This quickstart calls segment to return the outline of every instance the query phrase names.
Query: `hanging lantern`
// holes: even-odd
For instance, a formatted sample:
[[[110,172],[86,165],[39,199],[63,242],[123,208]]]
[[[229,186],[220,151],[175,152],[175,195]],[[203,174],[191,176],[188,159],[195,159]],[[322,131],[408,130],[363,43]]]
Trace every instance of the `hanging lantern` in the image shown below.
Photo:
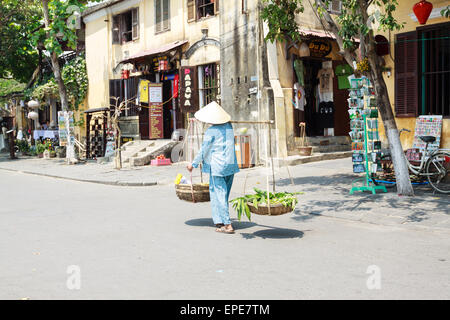
[[[34,109],[34,108],[38,108],[40,105],[38,101],[32,100],[27,103],[28,107]]]
[[[310,55],[310,50],[308,44],[306,42],[302,42],[301,47],[300,45],[299,53],[300,57],[309,57]]]
[[[27,117],[29,118],[27,119],[36,120],[39,118],[39,114],[37,112],[33,111],[32,111],[30,112],[29,112]]]
[[[433,8],[433,4],[425,0],[421,0],[420,2],[416,3],[413,7],[414,14],[415,14],[418,20],[421,25],[426,24],[427,21],[430,15]]]

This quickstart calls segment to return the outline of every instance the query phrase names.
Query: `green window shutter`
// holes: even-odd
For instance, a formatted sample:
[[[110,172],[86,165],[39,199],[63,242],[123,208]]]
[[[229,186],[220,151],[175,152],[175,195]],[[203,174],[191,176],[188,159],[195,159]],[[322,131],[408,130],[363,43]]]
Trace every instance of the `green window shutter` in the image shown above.
[[[161,32],[162,30],[162,8],[161,1],[163,0],[155,0],[155,32]]]
[[[139,8],[135,8],[137,9],[133,9],[132,14],[132,39],[134,40],[139,39]]]
[[[170,0],[163,0],[163,8],[162,17],[163,23],[163,30],[169,30],[170,26]]]
[[[396,35],[395,52],[395,112],[397,117],[416,117],[418,113],[418,60],[417,35],[415,31],[411,32]]]

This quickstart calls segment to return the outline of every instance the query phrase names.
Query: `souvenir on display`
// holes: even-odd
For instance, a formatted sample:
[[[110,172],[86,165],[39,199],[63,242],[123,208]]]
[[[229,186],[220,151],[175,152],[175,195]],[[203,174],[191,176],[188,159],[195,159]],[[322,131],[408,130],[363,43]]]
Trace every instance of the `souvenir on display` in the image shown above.
[[[371,191],[374,195],[378,189],[387,192],[385,186],[376,186],[370,177],[372,173],[382,170],[381,161],[381,143],[378,130],[378,111],[376,108],[376,101],[374,91],[368,79],[365,78],[361,79],[351,79],[350,99],[348,99],[350,120],[350,130],[349,135],[352,140],[352,153],[353,173],[365,173],[365,177],[357,179],[352,184],[350,195],[355,191]],[[361,183],[363,180],[363,186],[356,186],[357,183]]]

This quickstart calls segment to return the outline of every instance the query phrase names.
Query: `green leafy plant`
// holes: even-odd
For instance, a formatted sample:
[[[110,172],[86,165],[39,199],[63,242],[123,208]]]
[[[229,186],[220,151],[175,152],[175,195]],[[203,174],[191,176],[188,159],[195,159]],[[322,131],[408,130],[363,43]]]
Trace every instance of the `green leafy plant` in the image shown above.
[[[30,147],[27,141],[23,140],[16,140],[15,143],[17,146],[20,152],[25,153],[29,153],[30,151]]]
[[[268,193],[264,191],[254,187],[255,194],[245,196],[236,198],[230,201],[232,205],[233,209],[235,209],[238,215],[238,219],[240,222],[241,216],[245,214],[250,222],[251,220],[251,213],[249,208],[248,203],[251,203],[256,209],[261,204],[266,204],[275,205],[280,204],[285,207],[289,207],[293,209],[297,206],[298,202],[297,195],[304,194],[301,192],[296,192],[292,193],[288,192],[283,192],[273,193],[269,192],[269,201],[267,197]]]
[[[86,61],[84,56],[79,56],[68,63],[63,67],[62,74],[62,78],[66,86],[69,97],[69,101],[71,102],[73,109],[78,110],[79,106],[84,100],[86,98],[88,87],[88,79],[86,65]]]
[[[46,148],[45,144],[38,142],[36,145],[36,152],[37,154],[41,154],[46,150],[48,149]]]

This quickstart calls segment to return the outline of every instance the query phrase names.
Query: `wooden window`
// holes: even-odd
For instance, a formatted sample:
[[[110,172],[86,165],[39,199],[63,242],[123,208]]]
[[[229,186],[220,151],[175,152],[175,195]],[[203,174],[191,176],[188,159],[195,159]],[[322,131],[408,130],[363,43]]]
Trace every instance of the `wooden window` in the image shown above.
[[[419,99],[419,114],[426,115],[441,115],[445,117],[450,116],[450,22],[443,24],[437,24],[418,28],[418,53],[419,61],[418,65]]]
[[[198,67],[198,73],[199,95],[199,106],[200,108],[208,104],[213,101],[217,101],[219,92],[219,84],[218,71],[217,64],[213,63],[211,64],[203,65]]]
[[[397,117],[416,117],[418,108],[418,88],[417,69],[418,65],[417,56],[417,38],[415,30],[414,32],[403,33],[396,36],[395,51],[395,111]]]
[[[166,31],[170,29],[170,0],[155,0],[155,33]]]
[[[112,43],[115,44],[119,44],[121,43],[120,38],[120,33],[121,25],[120,21],[121,19],[120,15],[117,15],[113,17],[112,34]]]
[[[187,0],[187,4],[188,22],[193,21],[196,19],[195,12],[195,0]]]
[[[120,44],[139,39],[139,8],[136,8],[118,15],[114,16],[113,15],[112,33],[112,44]]]
[[[200,19],[205,17],[214,16],[215,14],[215,1],[213,0],[197,0],[197,19]]]
[[[327,11],[332,14],[340,15],[342,10],[342,1],[340,0],[331,0],[328,5],[328,9]]]
[[[135,40],[139,39],[139,9],[137,8],[132,10],[132,39]]]
[[[242,0],[242,7],[241,5],[242,13],[244,14],[248,13],[248,0]]]

